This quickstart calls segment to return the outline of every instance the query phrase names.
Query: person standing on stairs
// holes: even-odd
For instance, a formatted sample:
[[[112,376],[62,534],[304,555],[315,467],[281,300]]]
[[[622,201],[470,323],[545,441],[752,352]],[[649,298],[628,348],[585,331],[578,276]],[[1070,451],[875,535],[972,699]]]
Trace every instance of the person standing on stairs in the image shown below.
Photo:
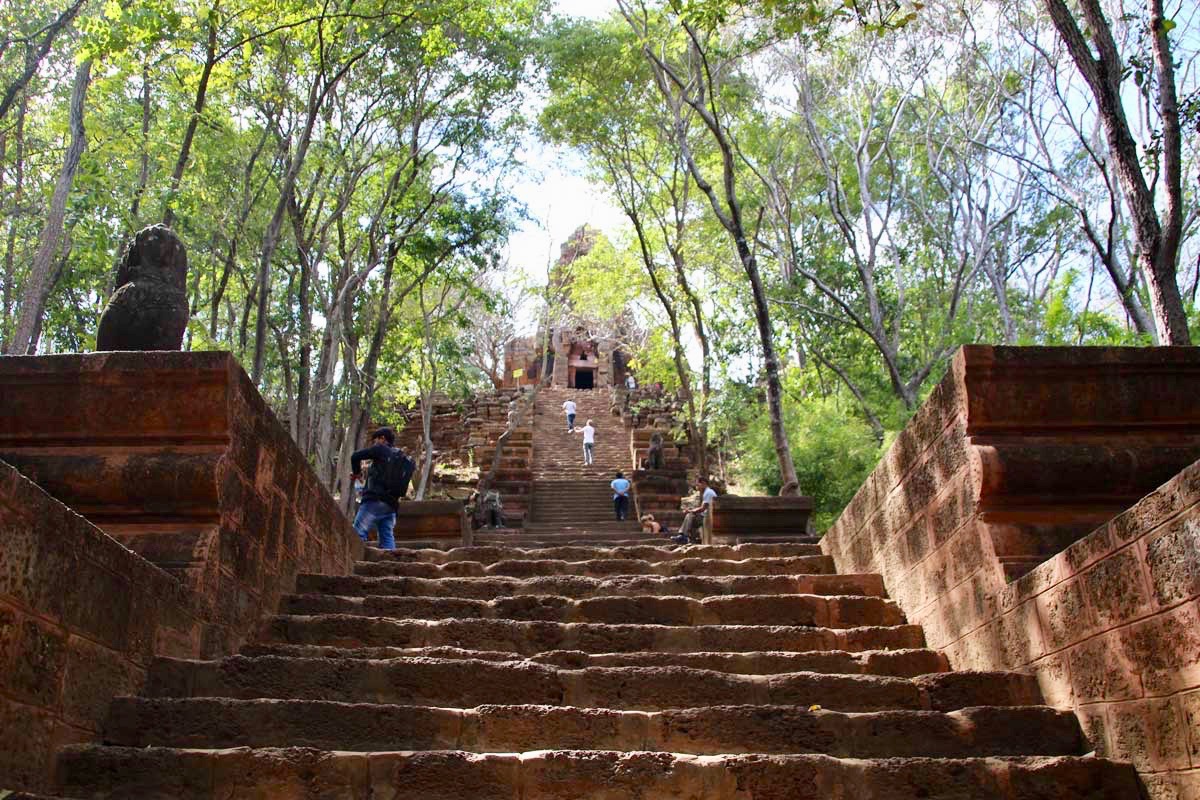
[[[583,435],[583,460],[584,465],[592,465],[594,461],[595,428],[593,426],[593,421],[589,418],[585,425],[581,430]]]
[[[712,501],[717,497],[717,493],[709,484],[708,480],[700,477],[697,482],[697,489],[701,491],[701,500],[699,505],[693,508],[685,509],[685,516],[680,528],[680,535],[687,536],[691,542],[699,542],[701,537],[700,530],[703,526],[705,514],[711,509]]]
[[[569,398],[563,403],[562,407],[567,419],[567,432],[570,433],[574,431],[574,423],[577,411],[577,407],[575,402]]]
[[[399,500],[407,491],[408,482],[416,465],[399,449],[394,447],[395,434],[389,427],[376,429],[371,435],[371,443],[365,448],[354,452],[351,457],[352,479],[357,480],[361,475],[362,461],[371,460],[361,501],[353,525],[362,540],[366,542],[372,526],[377,529],[379,537],[379,547],[383,549],[395,549],[394,530]]]
[[[624,477],[622,472],[618,471],[610,485],[614,493],[613,499],[616,518],[619,521],[623,521],[627,518],[629,505],[629,492],[631,488],[631,484],[629,480]]]

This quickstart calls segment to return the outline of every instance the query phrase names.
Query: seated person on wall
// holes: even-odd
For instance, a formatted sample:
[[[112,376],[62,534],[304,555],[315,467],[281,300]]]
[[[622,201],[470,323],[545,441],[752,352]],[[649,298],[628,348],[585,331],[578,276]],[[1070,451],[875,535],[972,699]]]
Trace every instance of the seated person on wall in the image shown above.
[[[693,508],[685,509],[685,516],[679,534],[688,536],[690,541],[699,542],[701,538],[701,533],[705,516],[710,509],[712,501],[717,497],[717,493],[710,485],[708,480],[700,477],[697,482],[697,488],[701,493],[700,504]]]
[[[372,463],[367,473],[361,502],[354,520],[354,527],[365,543],[372,527],[378,529],[379,547],[385,549],[394,549],[394,528],[399,499],[407,494],[408,486],[415,468],[415,463],[398,448],[394,447],[395,435],[390,428],[385,427],[372,432],[369,446],[353,453],[351,457],[352,479],[357,480],[361,475],[362,462],[369,459]]]
[[[643,461],[642,466],[644,470],[660,470],[664,468],[664,456],[663,452],[664,442],[661,433],[656,431],[651,436],[646,457]]]
[[[499,492],[495,490],[489,490],[484,496],[481,505],[483,516],[484,526],[491,528],[501,528],[505,527],[501,497]]]

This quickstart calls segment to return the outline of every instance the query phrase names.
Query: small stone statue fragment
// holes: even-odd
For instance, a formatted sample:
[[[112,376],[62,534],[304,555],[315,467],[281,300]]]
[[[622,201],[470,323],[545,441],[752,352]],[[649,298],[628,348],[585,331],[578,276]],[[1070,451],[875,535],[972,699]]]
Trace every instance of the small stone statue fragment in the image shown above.
[[[189,306],[186,293],[187,259],[185,246],[170,228],[160,224],[150,226],[138,232],[126,248],[116,274],[115,289],[100,320],[96,346],[97,351],[135,351],[180,350],[189,315]]]

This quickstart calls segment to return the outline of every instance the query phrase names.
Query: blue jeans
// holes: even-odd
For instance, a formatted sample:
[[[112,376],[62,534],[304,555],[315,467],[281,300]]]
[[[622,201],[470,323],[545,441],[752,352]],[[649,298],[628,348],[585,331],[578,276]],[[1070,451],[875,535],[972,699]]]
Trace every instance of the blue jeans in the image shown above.
[[[366,500],[360,504],[353,524],[361,539],[366,543],[371,528],[375,527],[378,531],[379,537],[379,547],[383,549],[395,549],[395,544],[393,531],[396,519],[396,513],[388,504],[378,500]]]
[[[574,429],[574,425],[576,414],[567,414],[567,427],[569,431]]]

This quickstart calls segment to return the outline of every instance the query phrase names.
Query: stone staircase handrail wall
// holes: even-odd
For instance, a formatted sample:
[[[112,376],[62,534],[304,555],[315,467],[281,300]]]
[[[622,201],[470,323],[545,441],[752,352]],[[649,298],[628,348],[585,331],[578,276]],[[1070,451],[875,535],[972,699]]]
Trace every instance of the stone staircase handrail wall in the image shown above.
[[[211,656],[235,651],[255,628],[264,610],[275,606],[300,572],[347,572],[363,547],[347,518],[233,356],[226,352],[116,352],[0,359],[0,455],[47,492],[131,549],[180,578],[196,595],[209,620],[201,650]]]
[[[144,683],[148,668],[155,657],[199,658],[205,620],[193,594],[180,581],[129,550],[53,498],[5,462],[0,462],[0,788],[46,793],[53,789],[54,752],[65,744],[98,738],[109,704],[115,696],[135,693]]]
[[[1200,591],[1200,550],[1190,527],[1157,526],[1149,519],[1171,507],[1193,515],[1200,448],[1200,348],[1035,348],[968,346],[956,353],[948,372],[820,542],[842,572],[877,572],[910,621],[923,626],[930,647],[946,650],[954,669],[1025,669],[1034,671],[1050,703],[1078,710],[1095,748],[1135,762],[1155,797],[1200,799],[1194,754],[1185,754],[1185,719],[1196,719],[1184,695],[1200,683],[1200,625],[1194,599]],[[1183,474],[1121,516],[1115,516],[1183,470]]]
[[[750,541],[759,542],[776,541],[783,542],[807,539],[811,533],[809,524],[814,507],[813,499],[807,496],[785,497],[748,497],[723,495],[713,499],[711,512],[705,515],[702,539],[703,544],[736,544]]]

